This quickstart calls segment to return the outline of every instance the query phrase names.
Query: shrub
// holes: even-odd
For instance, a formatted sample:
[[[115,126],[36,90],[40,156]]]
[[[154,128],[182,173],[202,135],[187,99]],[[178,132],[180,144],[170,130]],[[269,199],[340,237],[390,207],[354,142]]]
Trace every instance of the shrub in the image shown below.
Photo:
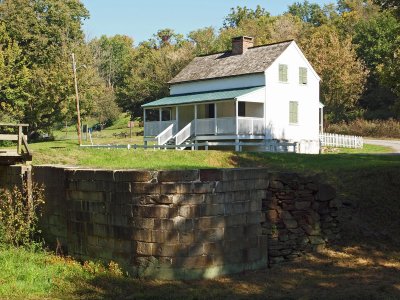
[[[33,241],[34,237],[37,232],[37,226],[39,215],[39,209],[44,203],[44,187],[36,184],[33,184],[31,191],[28,190],[28,185],[25,183],[21,189],[15,186],[12,190],[4,189],[0,189],[0,240],[2,243],[14,246],[30,246]]]
[[[400,121],[392,119],[386,120],[376,120],[370,121],[362,119],[357,119],[350,122],[344,122],[333,124],[329,124],[325,126],[325,131],[327,132],[339,134],[354,135],[358,136],[371,137],[400,138]]]

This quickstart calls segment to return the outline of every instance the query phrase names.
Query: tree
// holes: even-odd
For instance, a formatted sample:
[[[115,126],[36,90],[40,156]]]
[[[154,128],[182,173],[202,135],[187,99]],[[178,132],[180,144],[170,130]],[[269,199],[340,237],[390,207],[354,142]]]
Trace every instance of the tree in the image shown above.
[[[127,36],[121,35],[116,35],[111,37],[102,36],[98,39],[92,40],[89,44],[96,61],[97,66],[102,77],[105,81],[108,87],[112,90],[118,87],[123,86],[125,78],[129,75],[132,66],[134,53],[133,43],[133,39]]]
[[[294,3],[288,7],[288,13],[292,15],[300,18],[303,22],[311,24],[314,26],[320,26],[329,22],[329,18],[333,17],[334,11],[331,5],[325,6],[325,9],[321,8],[317,3],[311,3],[307,0],[302,3],[298,2]]]
[[[400,6],[398,0],[374,0],[374,3],[378,5],[384,10],[392,10],[397,18],[400,19]]]
[[[337,19],[335,25],[340,31],[343,36],[347,35],[351,36],[354,35],[355,28],[358,22],[372,18],[378,14],[379,14],[379,7],[372,2],[372,0],[338,0],[337,10],[341,17]]]
[[[218,51],[217,37],[215,33],[215,31],[213,27],[208,27],[200,29],[190,32],[188,36],[189,40],[190,41],[194,44],[196,51],[196,55],[201,55],[210,54]]]
[[[341,39],[339,32],[333,27],[324,25],[320,27],[312,29],[309,36],[302,38],[301,45],[307,57],[310,61],[314,68],[321,77],[321,100],[326,106],[326,112],[329,121],[336,122],[350,119],[360,113],[357,106],[360,96],[363,91],[367,72],[361,60],[357,59],[355,50],[350,38]]]
[[[24,64],[24,60],[21,56],[21,50],[17,43],[9,38],[4,25],[0,25],[0,107],[0,119],[10,121],[18,122],[22,121],[24,108],[29,98],[29,94],[26,92],[26,88],[31,78],[30,73]]]
[[[19,108],[23,121],[30,124],[29,128],[32,134],[39,131],[50,131],[54,123],[62,121],[69,115],[70,102],[74,94],[72,78],[71,53],[78,52],[82,58],[80,63],[90,66],[88,59],[82,59],[89,56],[82,54],[90,49],[84,46],[84,35],[81,27],[83,19],[88,17],[88,12],[79,0],[3,0],[0,4],[0,22],[9,36],[18,46],[20,50],[19,56],[25,67],[31,75],[31,79],[28,85],[19,85],[27,96],[23,108]],[[80,79],[80,90],[82,95],[88,94],[93,85],[89,83],[94,77],[87,77],[87,84],[83,74]],[[81,101],[84,114],[86,105],[84,96]],[[89,67],[84,74],[90,74],[94,69]]]
[[[223,24],[224,28],[234,28],[240,26],[241,22],[247,19],[257,19],[263,16],[268,17],[270,16],[270,13],[263,8],[259,5],[258,4],[255,10],[246,7],[246,6],[242,7],[238,6],[235,8],[231,8],[231,10],[230,15],[229,13],[227,17],[225,17]]]
[[[286,14],[281,16],[276,17],[272,24],[271,33],[271,42],[277,42],[291,39],[295,40],[299,40],[303,34],[305,30],[305,24],[297,17],[290,14]]]
[[[79,0],[3,0],[0,4],[0,21],[5,25],[10,38],[16,41],[22,49],[22,53],[26,60],[29,66],[50,64],[59,57],[63,48],[77,42],[83,43],[84,34],[81,28],[82,20],[88,18],[89,14],[83,5]]]
[[[370,71],[367,84],[367,88],[362,98],[361,104],[366,108],[368,112],[367,117],[374,118],[384,118],[400,116],[393,107],[399,100],[399,95],[395,96],[399,75],[396,71],[396,64],[398,64],[398,59],[396,56],[396,50],[398,50],[400,45],[400,24],[396,18],[388,11],[384,11],[369,19],[359,21],[355,27],[355,33],[353,39],[353,43],[357,46],[356,50],[359,58],[363,60]]]
[[[132,68],[130,76],[126,80],[124,86],[117,90],[117,100],[119,105],[125,111],[131,113],[132,118],[141,116],[142,112],[141,105],[147,102],[169,95],[169,90],[167,82],[173,78],[194,56],[194,50],[191,43],[187,42],[180,46],[166,45],[160,48],[156,48],[152,47],[151,43],[143,43],[135,50],[134,64]]]

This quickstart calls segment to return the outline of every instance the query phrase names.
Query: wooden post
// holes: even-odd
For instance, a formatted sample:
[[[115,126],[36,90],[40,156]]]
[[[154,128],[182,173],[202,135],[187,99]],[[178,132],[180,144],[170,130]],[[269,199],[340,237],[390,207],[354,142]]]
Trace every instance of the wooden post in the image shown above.
[[[22,130],[22,126],[20,124],[18,127],[18,138],[17,153],[20,154],[21,154],[22,140],[23,134]]]
[[[80,146],[82,144],[81,131],[80,109],[79,104],[79,100],[78,85],[76,72],[77,68],[76,67],[75,56],[73,52],[72,55],[73,67],[74,81],[76,97],[76,102],[77,120],[77,126],[78,142]]]

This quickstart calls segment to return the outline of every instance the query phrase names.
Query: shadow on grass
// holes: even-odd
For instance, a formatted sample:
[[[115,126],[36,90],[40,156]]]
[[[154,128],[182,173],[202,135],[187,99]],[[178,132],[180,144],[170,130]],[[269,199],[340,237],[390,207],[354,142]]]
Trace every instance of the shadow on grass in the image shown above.
[[[296,261],[274,266],[269,269],[210,280],[182,281],[158,281],[131,279],[119,277],[99,276],[89,281],[78,283],[78,289],[74,297],[78,299],[301,299],[400,299],[400,262],[399,253],[392,249],[381,250],[367,245],[343,245],[328,248],[318,253],[306,256]]]

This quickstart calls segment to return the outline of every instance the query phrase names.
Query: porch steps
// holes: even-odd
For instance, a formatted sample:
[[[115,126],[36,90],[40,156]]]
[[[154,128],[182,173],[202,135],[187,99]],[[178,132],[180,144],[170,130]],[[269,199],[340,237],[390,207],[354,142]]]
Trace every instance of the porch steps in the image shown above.
[[[188,144],[191,147],[193,141],[192,137],[191,137],[186,140],[185,141],[185,142],[181,144],[176,146],[176,150],[186,150],[188,148]],[[175,138],[173,137],[164,144],[170,146],[175,146]]]

